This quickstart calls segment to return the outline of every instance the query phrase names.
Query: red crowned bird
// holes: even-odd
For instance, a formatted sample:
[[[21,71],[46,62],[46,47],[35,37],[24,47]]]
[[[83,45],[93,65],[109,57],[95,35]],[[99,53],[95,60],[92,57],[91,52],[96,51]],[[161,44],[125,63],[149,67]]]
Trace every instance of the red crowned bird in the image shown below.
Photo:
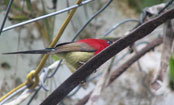
[[[84,39],[74,42],[70,42],[58,44],[55,48],[48,48],[39,50],[21,51],[17,52],[13,52],[3,53],[6,54],[54,54],[58,55],[58,56],[66,61],[67,65],[72,71],[73,72],[77,69],[89,59],[93,56],[94,56],[99,53],[104,49],[109,46],[112,42],[110,40],[100,39],[96,39],[90,38],[88,39]]]

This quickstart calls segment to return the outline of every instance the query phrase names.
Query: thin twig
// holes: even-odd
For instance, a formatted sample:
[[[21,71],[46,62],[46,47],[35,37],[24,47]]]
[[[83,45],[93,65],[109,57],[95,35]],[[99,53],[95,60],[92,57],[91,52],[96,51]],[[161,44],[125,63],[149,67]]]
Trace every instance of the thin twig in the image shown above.
[[[76,105],[85,105],[86,101],[87,102],[93,91],[91,91],[91,92],[78,102]]]
[[[141,57],[145,54],[151,50],[155,47],[161,44],[162,42],[162,38],[159,38],[155,40],[150,43],[144,48],[140,51],[137,52],[136,55],[135,55],[128,60],[121,66],[117,69],[116,68],[115,72],[112,73],[110,80],[108,85],[109,85],[117,78],[124,72],[125,72],[125,69],[126,71],[128,67],[129,67]]]
[[[139,69],[139,71],[143,72],[143,68],[142,70],[141,64],[139,60],[137,60],[137,65]],[[136,54],[138,51],[135,45],[132,46],[132,47]]]
[[[172,49],[172,46],[174,38],[174,26],[172,26],[172,23],[170,19],[169,22],[168,20],[164,26],[164,36],[165,34],[164,41],[164,45],[163,47],[161,61],[160,68],[159,72],[160,71],[157,77],[154,81],[152,81],[151,87],[156,90],[157,90],[161,87],[160,82],[163,82],[165,77],[165,75],[167,71],[168,66],[170,58],[172,51],[171,53]]]
[[[106,85],[105,85],[110,75],[110,72],[114,59],[113,57],[112,61],[111,61],[108,69],[104,69],[104,70],[101,76],[97,82],[96,86],[89,99],[87,103],[85,104],[88,105],[96,105],[99,98],[102,92],[102,91]]]
[[[170,19],[174,18],[174,9],[171,9],[163,13],[155,18],[151,20],[146,22],[138,27],[133,31],[128,34],[128,35],[114,42],[114,43],[97,55],[91,58],[86,64],[82,66],[72,75],[66,80],[50,95],[40,104],[42,105],[49,105],[47,104],[55,105],[57,104],[71,91],[82,81],[83,81],[93,72],[100,66],[109,59],[115,55],[128,46],[132,44],[136,41],[146,36],[150,33],[157,27],[166,21]]]

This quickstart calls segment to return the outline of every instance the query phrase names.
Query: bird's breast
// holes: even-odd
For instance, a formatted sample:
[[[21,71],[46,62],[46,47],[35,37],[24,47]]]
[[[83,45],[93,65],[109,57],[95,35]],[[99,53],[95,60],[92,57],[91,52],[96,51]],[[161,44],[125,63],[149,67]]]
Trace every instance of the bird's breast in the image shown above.
[[[95,52],[69,52],[64,55],[65,62],[66,60],[67,66],[73,71],[71,72],[75,72],[76,68],[77,69],[87,61],[93,56],[94,56]]]

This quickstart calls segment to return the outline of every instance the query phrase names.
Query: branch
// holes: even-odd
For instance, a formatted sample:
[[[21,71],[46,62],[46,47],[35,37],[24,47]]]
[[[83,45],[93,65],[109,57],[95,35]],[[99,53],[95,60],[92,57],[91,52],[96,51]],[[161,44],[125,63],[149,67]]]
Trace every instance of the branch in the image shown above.
[[[114,71],[111,75],[111,77],[107,86],[108,86],[115,80],[124,72],[126,71],[128,67],[129,67],[140,58],[145,54],[156,47],[157,46],[161,44],[162,42],[162,38],[157,38],[159,39],[156,39],[150,43],[144,48],[140,51],[139,51],[133,56],[118,68],[115,70]],[[75,105],[84,105],[86,103],[90,96],[92,92],[91,92],[80,101]]]
[[[156,27],[160,25],[164,22],[170,19],[174,18],[174,9],[172,9],[167,11],[162,14],[151,20],[146,22],[138,27],[133,31],[126,36],[116,41],[111,45],[100,53],[91,59],[84,65],[80,67],[77,71],[66,80],[49,96],[40,104],[43,105],[49,105],[47,104],[55,105],[58,103],[71,91],[82,81],[83,81],[94,71],[105,62],[112,57],[128,46],[132,44],[136,41],[144,37],[153,31]]]
[[[160,82],[163,82],[165,77],[165,75],[167,71],[170,58],[172,51],[171,53],[172,49],[172,46],[174,38],[174,26],[172,26],[172,24],[171,20],[170,20],[166,22],[164,26],[164,36],[165,34],[164,39],[164,43],[162,51],[162,55],[161,60],[160,68],[159,72],[160,71],[156,79],[151,83],[151,87],[156,90],[157,90],[161,87]]]
[[[89,97],[87,104],[85,101],[86,104],[84,105],[96,105],[101,94],[104,89],[107,85],[110,79],[111,73],[111,69],[115,60],[115,56],[116,57],[115,55],[111,60],[111,61],[107,69],[104,69],[104,70],[101,76],[97,82],[95,88],[92,92],[90,96],[90,99]]]
[[[103,72],[103,73],[97,82],[96,86],[91,95],[87,103],[85,104],[88,105],[96,105],[97,102],[101,94],[103,89],[104,89],[106,82],[109,76],[109,70],[107,69],[106,68]]]
[[[154,48],[162,43],[162,38],[159,38],[155,40],[150,43],[144,48],[140,51],[137,52],[136,55],[135,55],[128,60],[117,69],[116,68],[115,72],[112,73],[110,80],[108,85],[109,85],[116,79],[124,72],[126,71],[129,66],[130,66],[145,54],[151,50],[154,49]]]

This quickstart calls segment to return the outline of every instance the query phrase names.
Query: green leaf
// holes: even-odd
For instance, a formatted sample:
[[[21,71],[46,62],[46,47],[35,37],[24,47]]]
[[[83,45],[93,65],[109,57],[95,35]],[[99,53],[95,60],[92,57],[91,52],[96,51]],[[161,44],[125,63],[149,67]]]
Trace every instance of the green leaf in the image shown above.
[[[174,59],[172,55],[169,62],[170,72],[170,83],[169,81],[170,87],[173,91],[174,89]]]
[[[22,15],[13,16],[9,16],[9,20],[16,21],[17,21],[21,22],[29,19],[30,18],[25,15],[20,14]]]
[[[31,11],[32,11],[32,7],[31,0],[26,0],[27,6],[27,8]]]
[[[173,82],[174,80],[174,60],[173,56],[171,56],[169,64],[170,68],[170,77]]]
[[[52,38],[52,36],[50,29],[49,20],[48,18],[47,18],[45,19],[44,20],[47,31],[47,33],[49,40],[50,42]],[[43,15],[47,14],[47,13],[44,1],[42,0],[41,3],[42,3]]]
[[[5,0],[5,5],[8,5],[10,1],[11,0]]]
[[[17,11],[22,12],[23,10],[24,9],[20,7],[14,3],[13,2],[12,9],[19,10]],[[8,6],[10,0],[5,0],[5,5]]]
[[[53,55],[53,59],[57,61],[57,60],[61,60],[60,59],[57,55]]]

